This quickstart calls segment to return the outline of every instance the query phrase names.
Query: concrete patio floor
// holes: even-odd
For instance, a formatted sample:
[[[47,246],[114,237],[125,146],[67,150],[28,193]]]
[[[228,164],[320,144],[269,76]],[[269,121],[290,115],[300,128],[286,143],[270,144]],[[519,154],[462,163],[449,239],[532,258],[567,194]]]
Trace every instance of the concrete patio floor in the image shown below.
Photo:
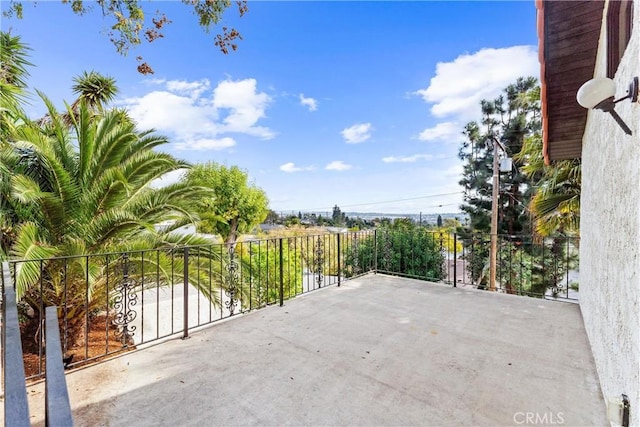
[[[191,333],[189,340],[173,339],[66,375],[77,426],[120,425],[135,426],[284,425],[522,425],[527,417],[536,417],[537,424],[608,425],[605,408],[578,305],[459,288],[381,275],[369,275],[287,301],[284,307],[270,307]],[[29,389],[32,422],[42,425],[44,414],[43,385],[38,383]]]

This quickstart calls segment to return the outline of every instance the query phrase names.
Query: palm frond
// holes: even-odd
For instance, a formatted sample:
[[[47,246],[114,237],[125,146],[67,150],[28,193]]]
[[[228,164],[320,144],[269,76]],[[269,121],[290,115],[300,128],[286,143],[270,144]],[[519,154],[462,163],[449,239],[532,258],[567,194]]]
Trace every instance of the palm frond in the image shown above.
[[[37,203],[48,194],[42,191],[41,190],[39,185],[33,178],[20,174],[14,174],[11,180],[11,185],[13,193],[12,196],[16,199],[23,203]]]
[[[20,299],[28,290],[37,285],[41,277],[44,265],[42,261],[37,261],[29,262],[29,260],[41,260],[55,256],[58,252],[57,248],[49,246],[39,235],[38,228],[35,223],[28,222],[23,224],[19,229],[17,239],[10,252],[10,257],[26,261],[17,264],[16,271],[16,288],[17,298]]]
[[[0,31],[0,82],[22,89],[27,87],[27,83],[26,79],[29,74],[26,67],[34,65],[28,61],[30,49],[27,45],[23,43],[20,36],[13,36],[8,32]]]
[[[93,252],[98,252],[100,247],[119,236],[123,237],[127,236],[136,230],[140,230],[144,226],[138,218],[130,212],[126,210],[118,210],[114,209],[101,213],[93,218],[86,224],[81,226],[79,230],[79,235],[83,236],[86,240],[88,248]]]

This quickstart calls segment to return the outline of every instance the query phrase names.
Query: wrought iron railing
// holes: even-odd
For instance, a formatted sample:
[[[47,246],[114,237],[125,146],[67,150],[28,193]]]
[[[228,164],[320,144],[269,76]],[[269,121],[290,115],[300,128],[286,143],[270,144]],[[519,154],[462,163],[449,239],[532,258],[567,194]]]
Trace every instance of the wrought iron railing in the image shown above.
[[[311,235],[239,242],[233,245],[219,244],[61,257],[46,259],[9,261],[11,274],[16,280],[25,321],[35,326],[24,328],[32,335],[24,339],[27,364],[27,379],[45,374],[42,333],[38,325],[42,325],[47,305],[59,306],[62,347],[67,367],[72,367],[116,353],[179,334],[186,339],[192,329],[243,313],[275,304],[283,304],[287,299],[331,285],[340,285],[342,280],[373,271],[365,261],[356,261],[357,267],[346,268],[344,261],[348,253],[357,253],[360,242],[375,234],[372,230],[340,234]]]
[[[46,305],[59,306],[62,349],[66,367],[72,367],[176,335],[187,338],[191,329],[274,304],[282,305],[287,299],[369,273],[374,272],[480,288],[487,287],[489,236],[467,235],[431,231],[419,227],[411,230],[385,229],[243,241],[232,245],[224,244],[167,248],[33,260],[13,260],[9,262],[11,275],[16,281],[25,323],[42,324]],[[567,238],[541,239],[501,236],[498,255],[497,289],[503,292],[549,298],[574,298],[575,294],[571,289],[574,271],[577,267],[577,240]],[[41,377],[45,372],[41,329],[26,324],[24,338],[28,377]]]
[[[573,301],[578,301],[579,283],[579,238],[565,236],[545,237],[500,235],[498,241],[496,276],[496,290],[500,292],[535,297]],[[483,289],[488,289],[490,239],[490,235],[454,235],[449,238],[456,242],[455,250],[446,252],[446,282]]]

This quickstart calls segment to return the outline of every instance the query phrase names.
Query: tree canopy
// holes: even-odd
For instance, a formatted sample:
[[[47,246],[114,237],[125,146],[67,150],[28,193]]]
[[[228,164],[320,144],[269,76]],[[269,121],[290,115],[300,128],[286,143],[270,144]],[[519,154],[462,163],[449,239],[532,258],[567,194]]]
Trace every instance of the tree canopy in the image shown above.
[[[522,170],[533,181],[536,189],[528,207],[534,219],[536,233],[545,236],[558,232],[574,235],[579,234],[580,212],[581,175],[581,159],[557,161],[547,166],[544,161],[542,151],[542,139],[539,134],[526,139],[522,150],[514,157],[525,163]]]
[[[113,23],[106,33],[119,54],[125,55],[132,49],[144,42],[149,43],[164,37],[163,28],[172,22],[161,10],[157,10],[154,16],[150,20],[143,9],[141,0],[98,0],[94,1],[78,0],[61,0],[63,4],[67,4],[76,15],[82,16],[92,13],[97,7],[103,16]],[[232,0],[182,0],[183,4],[191,7],[198,20],[199,26],[207,33],[221,21],[224,13],[232,4]],[[238,47],[237,42],[242,39],[241,34],[234,28],[223,26],[220,32],[214,35],[214,45],[224,54],[228,54],[231,50],[235,51]],[[4,17],[9,18],[14,16],[20,20],[25,16],[23,0],[10,0],[9,5],[3,12]],[[143,74],[154,74],[153,68],[139,55],[137,70]],[[237,0],[235,4],[241,17],[248,11],[247,0]]]
[[[504,90],[502,95],[493,100],[481,100],[482,119],[480,123],[472,122],[466,125],[463,133],[467,138],[460,148],[459,157],[464,163],[463,176],[460,182],[465,192],[462,210],[469,214],[471,231],[480,232],[489,232],[491,211],[493,145],[497,139],[506,150],[506,156],[512,156],[521,151],[526,138],[540,132],[539,95],[540,91],[535,77],[519,78]],[[512,235],[517,234],[526,234],[530,232],[530,221],[526,208],[532,189],[530,178],[521,171],[523,160],[516,160],[513,169],[500,177],[498,208],[499,216],[499,233]]]
[[[187,163],[156,149],[169,141],[151,130],[139,130],[125,110],[104,107],[117,90],[114,80],[94,72],[84,74],[75,79],[74,92],[78,98],[59,112],[44,94],[38,93],[47,110],[45,117],[32,121],[24,111],[21,92],[25,87],[27,49],[18,38],[0,32],[3,72],[0,78],[0,117],[2,124],[0,135],[0,260],[14,259],[17,295],[21,302],[33,310],[21,313],[33,324],[38,324],[44,306],[65,306],[65,317],[72,342],[91,317],[114,301],[114,287],[126,279],[118,269],[121,261],[138,268],[145,263],[142,252],[156,249],[154,260],[157,286],[169,285],[178,279],[170,267],[177,265],[172,251],[176,246],[195,245],[198,256],[177,269],[192,271],[185,278],[214,304],[220,305],[220,295],[204,285],[203,274],[220,282],[222,262],[212,263],[216,267],[203,273],[199,261],[220,256],[210,249],[212,240],[200,236],[175,232],[180,226],[198,223],[196,206],[200,200],[213,196],[211,189],[181,182],[155,189],[151,183],[166,173],[190,167]]]
[[[217,234],[221,235],[225,242],[231,244],[235,243],[240,233],[250,232],[257,225],[264,221],[269,213],[268,206],[268,200],[265,192],[254,184],[249,182],[247,173],[236,166],[229,167],[213,162],[196,165],[187,172],[185,179],[188,185],[207,187],[213,190],[213,197],[203,199],[199,205],[201,220],[198,227],[199,231]]]

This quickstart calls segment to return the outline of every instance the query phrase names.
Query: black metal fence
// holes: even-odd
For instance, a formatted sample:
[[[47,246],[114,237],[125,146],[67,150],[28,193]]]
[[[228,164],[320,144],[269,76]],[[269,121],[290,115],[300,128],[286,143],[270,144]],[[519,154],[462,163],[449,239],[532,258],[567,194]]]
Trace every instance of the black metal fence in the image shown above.
[[[282,305],[287,299],[372,272],[382,273],[481,288],[487,286],[489,236],[465,236],[416,228],[408,230],[387,229],[245,241],[233,245],[219,244],[146,250],[34,260],[14,260],[9,263],[20,301],[27,378],[41,377],[45,373],[42,328],[46,306],[59,306],[62,351],[67,368],[179,334],[186,338],[191,329],[253,310],[276,304]],[[576,294],[571,289],[574,271],[577,267],[577,241],[569,238],[542,239],[502,236],[499,244],[497,284],[501,292],[551,298],[574,298]]]
[[[577,301],[579,289],[579,238],[563,236],[545,237],[499,235],[498,239],[496,273],[496,290],[500,292],[534,297]],[[454,234],[444,237],[454,244],[454,248],[449,247],[446,256],[446,282],[464,286],[469,286],[487,290],[489,286],[489,269],[490,235],[458,235]]]
[[[342,280],[372,271],[371,263],[363,262],[346,265],[344,261],[348,253],[357,253],[361,243],[374,235],[374,230],[341,234],[312,235],[240,242],[233,245],[219,244],[52,258],[48,259],[10,261],[10,268],[20,299],[27,378],[39,377],[45,374],[42,327],[47,306],[59,306],[62,350],[68,368],[178,334],[187,338],[191,329],[273,304],[283,304],[284,300],[331,285],[340,285]]]

